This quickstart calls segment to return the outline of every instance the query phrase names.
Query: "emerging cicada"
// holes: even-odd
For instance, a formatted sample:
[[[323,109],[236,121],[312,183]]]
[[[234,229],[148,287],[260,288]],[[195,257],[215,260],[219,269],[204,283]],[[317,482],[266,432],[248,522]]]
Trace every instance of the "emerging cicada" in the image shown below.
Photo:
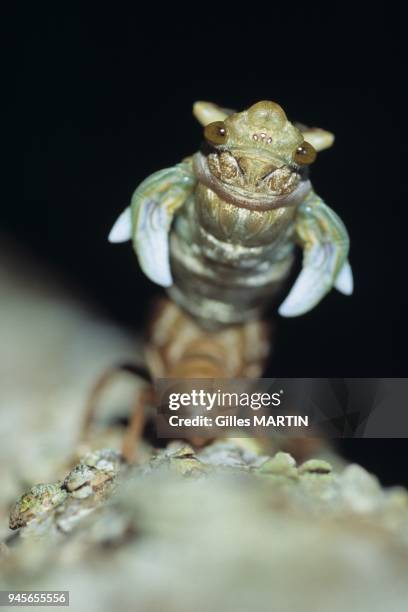
[[[349,238],[344,224],[313,190],[308,174],[309,165],[315,160],[317,151],[330,147],[334,139],[333,135],[320,129],[291,124],[279,104],[263,100],[239,114],[202,101],[194,104],[194,115],[204,126],[205,143],[199,152],[174,167],[156,172],[141,183],[133,195],[131,204],[117,220],[109,236],[111,243],[132,239],[142,271],[154,282],[166,288],[172,300],[193,316],[202,327],[212,329],[259,319],[262,312],[278,293],[292,266],[296,243],[303,248],[303,268],[288,296],[279,307],[281,316],[292,317],[308,312],[334,287],[346,295],[352,294],[353,285],[352,272],[348,262]]]

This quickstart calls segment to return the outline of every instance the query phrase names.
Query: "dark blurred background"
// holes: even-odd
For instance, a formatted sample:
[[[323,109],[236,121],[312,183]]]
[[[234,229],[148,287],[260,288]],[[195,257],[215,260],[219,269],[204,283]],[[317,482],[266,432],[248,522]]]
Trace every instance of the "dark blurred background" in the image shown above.
[[[162,292],[145,278],[139,270],[130,243],[114,246],[107,243],[107,233],[140,181],[155,170],[170,166],[199,147],[202,130],[191,115],[192,102],[200,98],[240,110],[259,100],[268,98],[281,104],[291,119],[333,131],[337,138],[333,149],[321,153],[311,172],[315,190],[343,218],[351,237],[351,259],[355,281],[355,294],[349,299],[334,291],[307,316],[279,321],[275,350],[267,374],[284,376],[379,377],[406,376],[405,351],[397,345],[405,323],[405,284],[402,213],[405,201],[406,176],[402,176],[403,143],[400,135],[401,117],[396,109],[403,93],[399,81],[391,80],[338,78],[278,79],[243,69],[244,79],[228,79],[228,70],[211,71],[220,78],[202,79],[189,78],[206,74],[199,63],[188,63],[189,45],[195,44],[192,35],[183,54],[172,55],[171,45],[163,45],[157,63],[157,41],[150,22],[134,22],[128,14],[114,15],[110,12],[64,11],[44,18],[40,16],[26,29],[24,70],[19,76],[19,122],[24,126],[24,201],[16,207],[4,207],[1,223],[4,229],[36,257],[45,261],[65,283],[111,318],[129,329],[141,329],[151,297]],[[360,440],[343,442],[343,452],[381,476],[384,482],[408,481],[404,465],[408,443],[404,440]],[[313,77],[316,71],[303,71]]]

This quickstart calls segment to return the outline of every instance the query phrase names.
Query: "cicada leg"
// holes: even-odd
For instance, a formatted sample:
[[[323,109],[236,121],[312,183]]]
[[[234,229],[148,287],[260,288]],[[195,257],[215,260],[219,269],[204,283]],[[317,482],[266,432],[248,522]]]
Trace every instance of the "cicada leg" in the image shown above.
[[[109,387],[119,375],[125,372],[129,373],[145,381],[148,385],[137,395],[143,397],[152,390],[152,383],[150,375],[147,369],[142,366],[131,364],[120,364],[105,371],[95,383],[89,395],[85,405],[83,424],[80,433],[80,447],[87,445],[91,436],[93,426],[96,420],[97,414],[103,395]],[[137,432],[140,439],[142,433],[144,420],[143,413],[138,427],[133,423],[134,419],[135,409],[133,409],[130,418],[130,423],[129,428],[133,431],[132,436],[134,440],[134,448],[136,448],[136,441],[135,436]],[[127,454],[131,455],[128,450],[129,443],[126,447]],[[136,401],[135,406],[139,404],[139,397]],[[125,447],[125,442],[123,442],[121,447]],[[129,437],[127,432],[124,439]]]
[[[132,409],[129,424],[126,431],[122,446],[122,455],[126,462],[130,464],[134,462],[136,458],[138,446],[140,441],[141,440],[146,419],[145,409],[148,404],[153,404],[155,400],[155,395],[153,387],[149,386],[140,393],[137,398]]]

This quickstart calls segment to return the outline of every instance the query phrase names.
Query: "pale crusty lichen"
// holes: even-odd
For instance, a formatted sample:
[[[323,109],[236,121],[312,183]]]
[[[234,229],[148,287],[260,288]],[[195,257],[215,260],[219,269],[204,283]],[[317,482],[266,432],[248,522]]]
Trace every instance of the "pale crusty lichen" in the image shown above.
[[[118,452],[108,449],[99,451],[88,453],[79,464],[74,467],[67,475],[63,482],[58,482],[54,484],[39,484],[34,486],[26,493],[21,496],[14,505],[10,513],[9,527],[13,530],[37,523],[41,527],[37,532],[46,533],[47,529],[43,527],[46,520],[50,526],[53,522],[49,518],[58,518],[58,524],[64,522],[63,517],[65,513],[72,518],[74,508],[77,515],[84,515],[83,508],[72,503],[73,499],[85,500],[90,497],[94,498],[92,504],[87,506],[90,510],[109,492],[109,486],[120,470],[121,464],[121,458]],[[36,532],[35,524],[30,530]]]
[[[13,507],[10,513],[10,518],[9,525],[11,529],[15,529],[26,526],[31,521],[37,519],[41,520],[45,515],[49,514],[66,499],[67,493],[62,487],[62,483],[54,484],[39,484],[34,486],[26,493],[19,498]]]
[[[71,470],[64,480],[64,486],[69,493],[74,497],[80,499],[84,499],[95,493],[101,493],[109,482],[110,483],[120,470],[121,464],[121,458],[119,453],[110,449],[103,449],[99,451],[87,453],[80,463]]]

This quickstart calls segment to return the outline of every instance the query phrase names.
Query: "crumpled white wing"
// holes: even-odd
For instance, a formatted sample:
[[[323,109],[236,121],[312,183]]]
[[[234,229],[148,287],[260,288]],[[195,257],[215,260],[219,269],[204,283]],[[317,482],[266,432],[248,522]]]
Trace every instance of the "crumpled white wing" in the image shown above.
[[[141,267],[146,276],[155,283],[163,287],[170,287],[173,283],[170,266],[169,249],[169,236],[171,227],[175,214],[185,203],[194,189],[196,179],[192,169],[191,159],[187,159],[176,166],[158,171],[143,181],[133,194],[131,204],[133,245]]]
[[[169,254],[169,235],[172,222],[176,213],[185,203],[193,191],[196,183],[196,178],[193,171],[191,158],[186,158],[184,161],[170,168],[163,169],[149,176],[140,184],[132,195],[131,204],[119,217],[112,228],[108,240],[113,243],[123,242],[131,239],[140,265],[143,271],[150,280],[163,287],[170,287],[173,283],[170,267]]]
[[[125,242],[131,239],[132,235],[131,208],[127,207],[121,214],[116,221],[113,226],[109,234],[108,239],[109,243],[118,243]]]
[[[312,309],[330,290],[332,286],[331,280],[336,259],[335,247],[329,243],[314,245],[310,250],[305,259],[302,270],[299,275],[288,296],[281,305],[279,309],[279,315],[287,317],[294,317],[305,313]]]
[[[338,291],[345,295],[352,295],[354,286],[352,269],[349,261],[346,261],[340,271],[335,281],[334,286]]]
[[[334,287],[346,295],[351,295],[353,288],[353,279],[350,265],[347,260],[349,249],[349,238],[346,227],[338,215],[323,202],[323,200],[312,190],[298,209],[295,222],[296,236],[303,249],[303,260],[302,269],[288,296],[284,301],[279,309],[281,315],[287,317],[294,317],[306,313],[319,303],[326,294]]]
[[[155,283],[163,287],[170,287],[173,283],[170,267],[169,258],[169,249],[168,236],[172,218],[167,211],[162,205],[160,201],[149,200],[144,203],[140,210],[135,231],[135,240],[138,246],[138,254],[140,266],[147,277]]]

